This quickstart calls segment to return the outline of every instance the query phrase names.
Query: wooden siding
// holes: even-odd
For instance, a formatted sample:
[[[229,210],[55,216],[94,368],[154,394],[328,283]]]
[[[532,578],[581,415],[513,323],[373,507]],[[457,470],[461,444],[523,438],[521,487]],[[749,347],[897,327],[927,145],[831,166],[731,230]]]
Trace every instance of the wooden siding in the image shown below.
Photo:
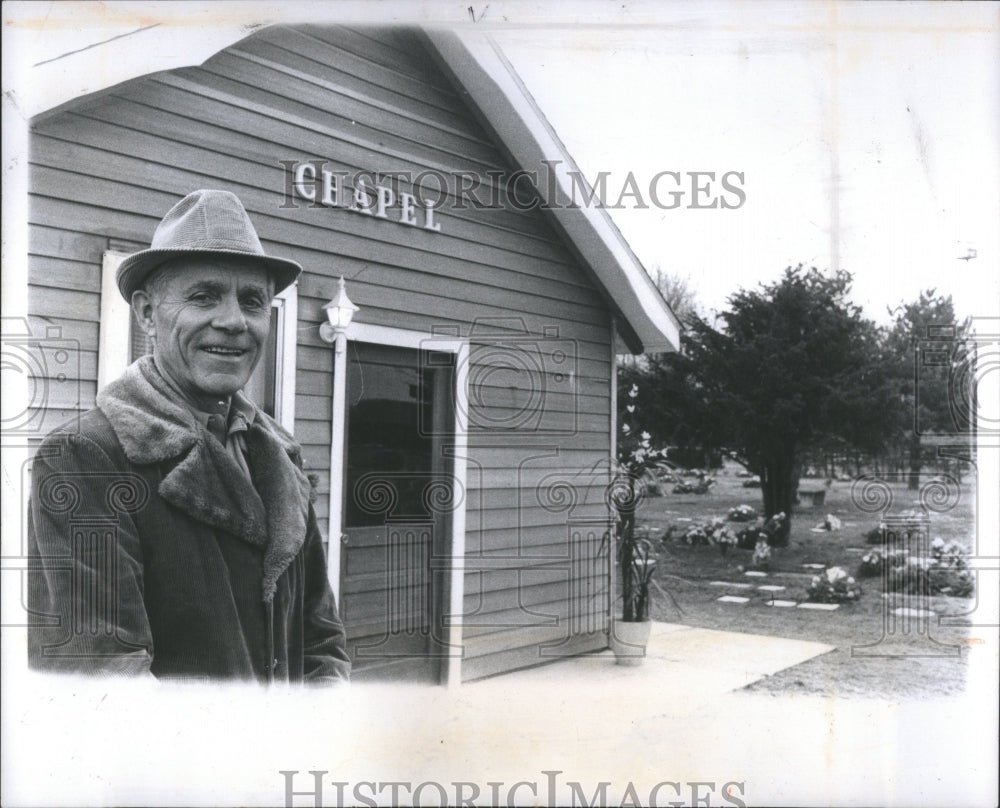
[[[603,502],[610,438],[611,317],[608,304],[541,213],[513,208],[479,209],[451,196],[436,213],[440,233],[283,198],[288,183],[282,160],[327,160],[337,171],[510,173],[512,168],[435,65],[416,34],[404,30],[281,26],[266,29],[195,67],[158,74],[120,86],[37,122],[31,142],[29,308],[37,327],[55,325],[80,346],[71,390],[52,399],[51,406],[65,416],[92,406],[96,389],[101,254],[114,242],[147,244],[158,220],[179,197],[198,187],[220,187],[236,192],[251,214],[266,250],[298,260],[307,269],[299,283],[298,362],[296,372],[296,430],[308,469],[319,477],[318,515],[325,533],[330,492],[329,456],[333,355],[317,331],[339,275],[345,276],[361,322],[415,330],[450,329],[471,341],[467,507],[466,609],[469,613],[464,678],[475,678],[544,660],[539,645],[557,643],[575,651],[603,647],[607,608],[607,545],[593,538],[607,514]],[[543,497],[561,479],[577,487],[577,501],[568,509]],[[589,531],[588,558],[573,560],[572,543],[580,530]],[[504,366],[504,357],[514,355],[523,362],[521,373]]]

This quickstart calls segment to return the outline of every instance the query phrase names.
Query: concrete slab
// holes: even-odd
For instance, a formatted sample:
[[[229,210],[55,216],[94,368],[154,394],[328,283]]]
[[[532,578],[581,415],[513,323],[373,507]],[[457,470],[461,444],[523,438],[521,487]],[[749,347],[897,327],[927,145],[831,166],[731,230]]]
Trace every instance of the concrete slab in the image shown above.
[[[540,691],[568,689],[573,691],[573,700],[580,699],[577,687],[592,688],[598,694],[611,684],[625,677],[635,684],[638,699],[662,703],[665,696],[676,707],[682,707],[688,698],[713,692],[717,694],[743,687],[758,679],[833,650],[832,645],[760,635],[721,631],[658,622],[653,624],[644,664],[633,669],[615,665],[613,653],[608,651],[560,660],[551,664],[512,673],[462,686],[462,693],[502,692],[505,698],[516,692],[526,692],[537,687]],[[620,681],[616,686],[616,699],[622,694]]]
[[[740,589],[746,589],[751,588],[753,584],[742,582],[713,581],[708,585],[715,586],[730,587]]]
[[[750,570],[744,572],[744,575],[750,577],[767,577],[768,573],[761,571]]]
[[[649,658],[639,669],[616,666],[609,652],[574,658],[456,688],[365,684],[337,689],[293,689],[165,683],[91,682],[35,679],[5,706],[18,739],[4,748],[5,772],[41,772],[48,761],[59,760],[58,776],[29,778],[32,790],[3,804],[84,805],[113,804],[276,805],[292,785],[278,770],[294,770],[295,805],[313,805],[313,769],[321,771],[323,805],[357,804],[354,789],[367,783],[405,782],[400,804],[462,804],[475,783],[483,805],[655,804],[768,805],[996,805],[996,732],[990,709],[996,690],[955,699],[876,699],[745,692],[741,686],[832,649],[820,644],[657,623],[653,627]],[[969,651],[984,656],[984,685],[994,687],[995,641]],[[151,728],[134,742],[122,743],[123,728]],[[374,785],[359,792],[389,805],[389,785],[374,796]],[[591,798],[603,782],[610,783],[606,799]],[[413,788],[428,781],[432,784],[416,800]],[[736,783],[735,791],[721,791],[730,780]],[[74,727],[86,727],[86,744]],[[444,784],[440,802],[433,783]]]
[[[797,606],[797,602],[792,600],[773,599],[766,604],[769,606],[784,608],[791,608]]]
[[[786,587],[779,585],[759,585],[755,588],[760,591],[771,592],[783,591]]]
[[[808,610],[831,611],[835,610],[839,608],[839,604],[821,603],[813,603],[807,602],[798,604],[798,608],[808,609]]]
[[[748,602],[750,598],[739,596],[725,595],[717,599],[718,602],[737,603],[743,604]]]
[[[901,608],[894,609],[892,613],[897,616],[921,618],[930,618],[935,616],[935,612],[927,610],[907,607],[899,607]]]

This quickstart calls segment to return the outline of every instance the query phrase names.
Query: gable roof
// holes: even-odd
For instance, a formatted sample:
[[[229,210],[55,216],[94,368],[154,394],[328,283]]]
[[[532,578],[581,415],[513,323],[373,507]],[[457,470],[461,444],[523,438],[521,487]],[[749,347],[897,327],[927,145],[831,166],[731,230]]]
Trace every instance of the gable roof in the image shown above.
[[[619,332],[632,352],[665,352],[679,349],[680,325],[605,209],[593,204],[571,205],[574,172],[578,183],[582,174],[499,46],[488,35],[478,31],[424,29],[424,41],[441,66],[462,91],[515,165],[524,168],[551,166],[546,175],[555,185],[546,189],[543,208],[617,312]],[[20,110],[27,117],[53,113],[65,104],[109,90],[120,83],[156,72],[200,63],[261,27],[243,26],[216,30],[193,37],[187,28],[183,47],[163,47],[178,35],[167,26],[149,25],[124,34],[96,39],[84,47],[44,57],[16,77],[26,91],[19,100]],[[107,59],[113,48],[115,59]]]
[[[593,204],[573,205],[573,182],[579,182],[583,175],[498,44],[486,34],[473,31],[460,34],[453,30],[427,29],[425,35],[457,85],[464,89],[499,142],[507,149],[515,165],[530,170],[534,168],[556,184],[544,190],[544,207],[621,314],[633,334],[623,334],[635,353],[675,351],[679,348],[680,324],[605,209]]]

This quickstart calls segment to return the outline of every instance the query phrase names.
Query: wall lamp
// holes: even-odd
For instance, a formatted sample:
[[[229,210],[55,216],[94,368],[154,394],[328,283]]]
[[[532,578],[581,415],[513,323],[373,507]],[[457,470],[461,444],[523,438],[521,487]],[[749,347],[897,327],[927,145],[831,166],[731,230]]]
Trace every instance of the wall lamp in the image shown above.
[[[359,307],[350,300],[346,292],[344,277],[340,277],[338,281],[338,288],[334,297],[323,306],[328,320],[320,325],[320,336],[326,343],[335,343],[338,352],[342,350],[345,333]]]

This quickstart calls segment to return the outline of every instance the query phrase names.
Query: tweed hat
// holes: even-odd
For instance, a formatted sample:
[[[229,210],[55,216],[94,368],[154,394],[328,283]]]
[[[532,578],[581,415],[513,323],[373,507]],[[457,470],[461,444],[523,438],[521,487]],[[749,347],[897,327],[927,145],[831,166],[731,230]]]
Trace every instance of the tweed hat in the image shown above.
[[[185,256],[241,256],[266,269],[274,280],[276,294],[296,280],[302,269],[296,261],[265,255],[253,225],[241,201],[232,193],[219,190],[197,190],[187,195],[169,210],[155,230],[150,248],[127,256],[118,267],[116,277],[118,287],[126,301],[130,301],[133,292],[140,287],[152,271],[167,260]]]

